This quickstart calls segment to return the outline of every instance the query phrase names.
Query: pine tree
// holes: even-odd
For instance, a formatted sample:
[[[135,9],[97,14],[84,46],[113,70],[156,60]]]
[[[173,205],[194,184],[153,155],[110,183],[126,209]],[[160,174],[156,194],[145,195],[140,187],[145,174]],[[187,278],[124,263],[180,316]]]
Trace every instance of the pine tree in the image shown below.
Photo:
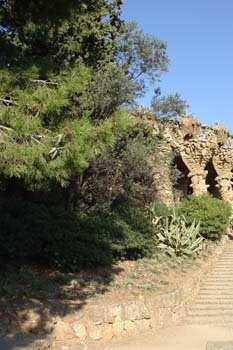
[[[110,2],[106,0],[46,0],[0,0],[0,48],[0,178],[19,178],[30,188],[48,186],[55,181],[65,187],[80,172],[88,166],[89,161],[105,149],[113,144],[120,131],[124,131],[131,122],[123,116],[119,107],[133,103],[144,87],[143,76],[148,76],[154,81],[167,67],[166,45],[160,41],[144,34],[131,25],[127,25],[120,17],[122,0],[115,0]]]

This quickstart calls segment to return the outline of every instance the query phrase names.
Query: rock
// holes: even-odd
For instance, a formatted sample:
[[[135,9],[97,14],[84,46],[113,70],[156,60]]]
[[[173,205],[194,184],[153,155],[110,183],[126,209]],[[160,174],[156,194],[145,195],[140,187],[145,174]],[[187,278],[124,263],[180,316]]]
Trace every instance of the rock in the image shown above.
[[[104,322],[107,323],[113,323],[118,320],[121,319],[122,315],[122,306],[118,304],[116,305],[112,304],[114,305],[109,305],[109,306],[105,308],[104,317]]]
[[[118,320],[112,325],[113,329],[113,333],[114,337],[118,338],[122,337],[122,336],[124,329],[124,325],[123,321],[119,320]]]
[[[142,319],[143,328],[146,329],[152,328],[151,321],[150,319],[144,319],[143,321]]]
[[[86,349],[85,345],[84,345],[80,343],[75,340],[66,340],[68,341],[56,342],[54,350],[84,350]]]
[[[73,339],[75,336],[74,332],[70,325],[64,322],[61,321],[56,324],[56,325],[53,332],[53,337],[54,335],[55,340],[60,341],[66,340]]]
[[[104,321],[104,315],[105,309],[99,305],[96,305],[89,307],[88,312],[88,316],[91,321],[97,325],[99,325],[103,323]]]
[[[124,330],[128,333],[126,334],[132,335],[130,334],[136,333],[136,326],[133,321],[127,320],[125,321],[124,322]]]
[[[124,304],[124,315],[123,319],[126,320],[130,320],[132,321],[137,320],[150,318],[150,313],[148,309],[146,308],[145,304],[141,301],[132,301]]]
[[[111,340],[112,339],[114,334],[113,333],[113,328],[112,324],[110,324],[104,323],[102,327],[102,329],[103,339],[107,340]]]
[[[75,322],[72,327],[77,338],[78,338],[82,341],[86,339],[87,335],[86,326],[78,322]]]
[[[92,340],[98,340],[102,339],[103,336],[102,331],[102,327],[99,325],[89,325],[88,329],[89,331],[89,335]]]
[[[160,315],[159,314],[155,314],[150,320],[150,327],[154,329],[156,329],[161,328],[162,324],[162,320]]]

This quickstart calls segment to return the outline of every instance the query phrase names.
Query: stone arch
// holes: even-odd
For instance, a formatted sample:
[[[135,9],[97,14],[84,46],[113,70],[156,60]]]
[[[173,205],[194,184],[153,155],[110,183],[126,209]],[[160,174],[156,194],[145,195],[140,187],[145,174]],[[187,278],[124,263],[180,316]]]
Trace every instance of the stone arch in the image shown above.
[[[220,193],[217,180],[218,174],[214,166],[213,161],[211,158],[207,163],[205,169],[206,170],[207,170],[206,180],[206,184],[208,188],[208,192],[210,193],[215,197],[221,199],[221,193]]]
[[[189,171],[189,170],[187,166],[180,155],[178,155],[174,157],[172,164],[175,168],[176,167],[181,174],[181,177],[178,178],[177,183],[174,187],[178,191],[180,200],[181,199],[184,198],[193,193],[192,188],[191,186],[190,188],[191,182],[189,175],[188,177]]]

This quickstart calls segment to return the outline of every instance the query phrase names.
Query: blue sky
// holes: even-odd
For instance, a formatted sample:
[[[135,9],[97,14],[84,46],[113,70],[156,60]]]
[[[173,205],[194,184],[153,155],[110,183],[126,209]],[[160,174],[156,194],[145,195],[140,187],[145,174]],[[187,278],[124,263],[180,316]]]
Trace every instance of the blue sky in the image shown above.
[[[158,38],[167,42],[170,61],[169,72],[162,76],[161,89],[164,94],[180,92],[182,96],[190,104],[190,112],[199,117],[202,122],[210,125],[217,121],[223,122],[233,133],[233,0],[159,0],[125,0],[123,7],[123,18],[134,21],[146,32],[154,35]],[[154,87],[150,87],[148,92],[142,103],[149,106]]]

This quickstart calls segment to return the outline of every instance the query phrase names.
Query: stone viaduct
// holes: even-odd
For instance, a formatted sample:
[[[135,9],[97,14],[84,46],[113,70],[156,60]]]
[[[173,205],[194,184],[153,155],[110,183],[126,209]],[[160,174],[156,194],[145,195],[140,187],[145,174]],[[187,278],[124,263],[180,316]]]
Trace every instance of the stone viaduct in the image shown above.
[[[154,132],[157,133],[162,130],[163,136],[163,140],[159,149],[160,166],[156,170],[154,177],[157,194],[157,198],[162,202],[170,206],[174,204],[174,198],[171,180],[169,175],[170,161],[166,155],[175,153],[172,162],[183,175],[178,181],[177,187],[182,198],[190,194],[201,195],[207,192],[211,193],[216,197],[233,204],[233,138],[223,124],[217,123],[211,126],[202,125],[197,118],[192,115],[173,119],[159,119],[153,123]]]

